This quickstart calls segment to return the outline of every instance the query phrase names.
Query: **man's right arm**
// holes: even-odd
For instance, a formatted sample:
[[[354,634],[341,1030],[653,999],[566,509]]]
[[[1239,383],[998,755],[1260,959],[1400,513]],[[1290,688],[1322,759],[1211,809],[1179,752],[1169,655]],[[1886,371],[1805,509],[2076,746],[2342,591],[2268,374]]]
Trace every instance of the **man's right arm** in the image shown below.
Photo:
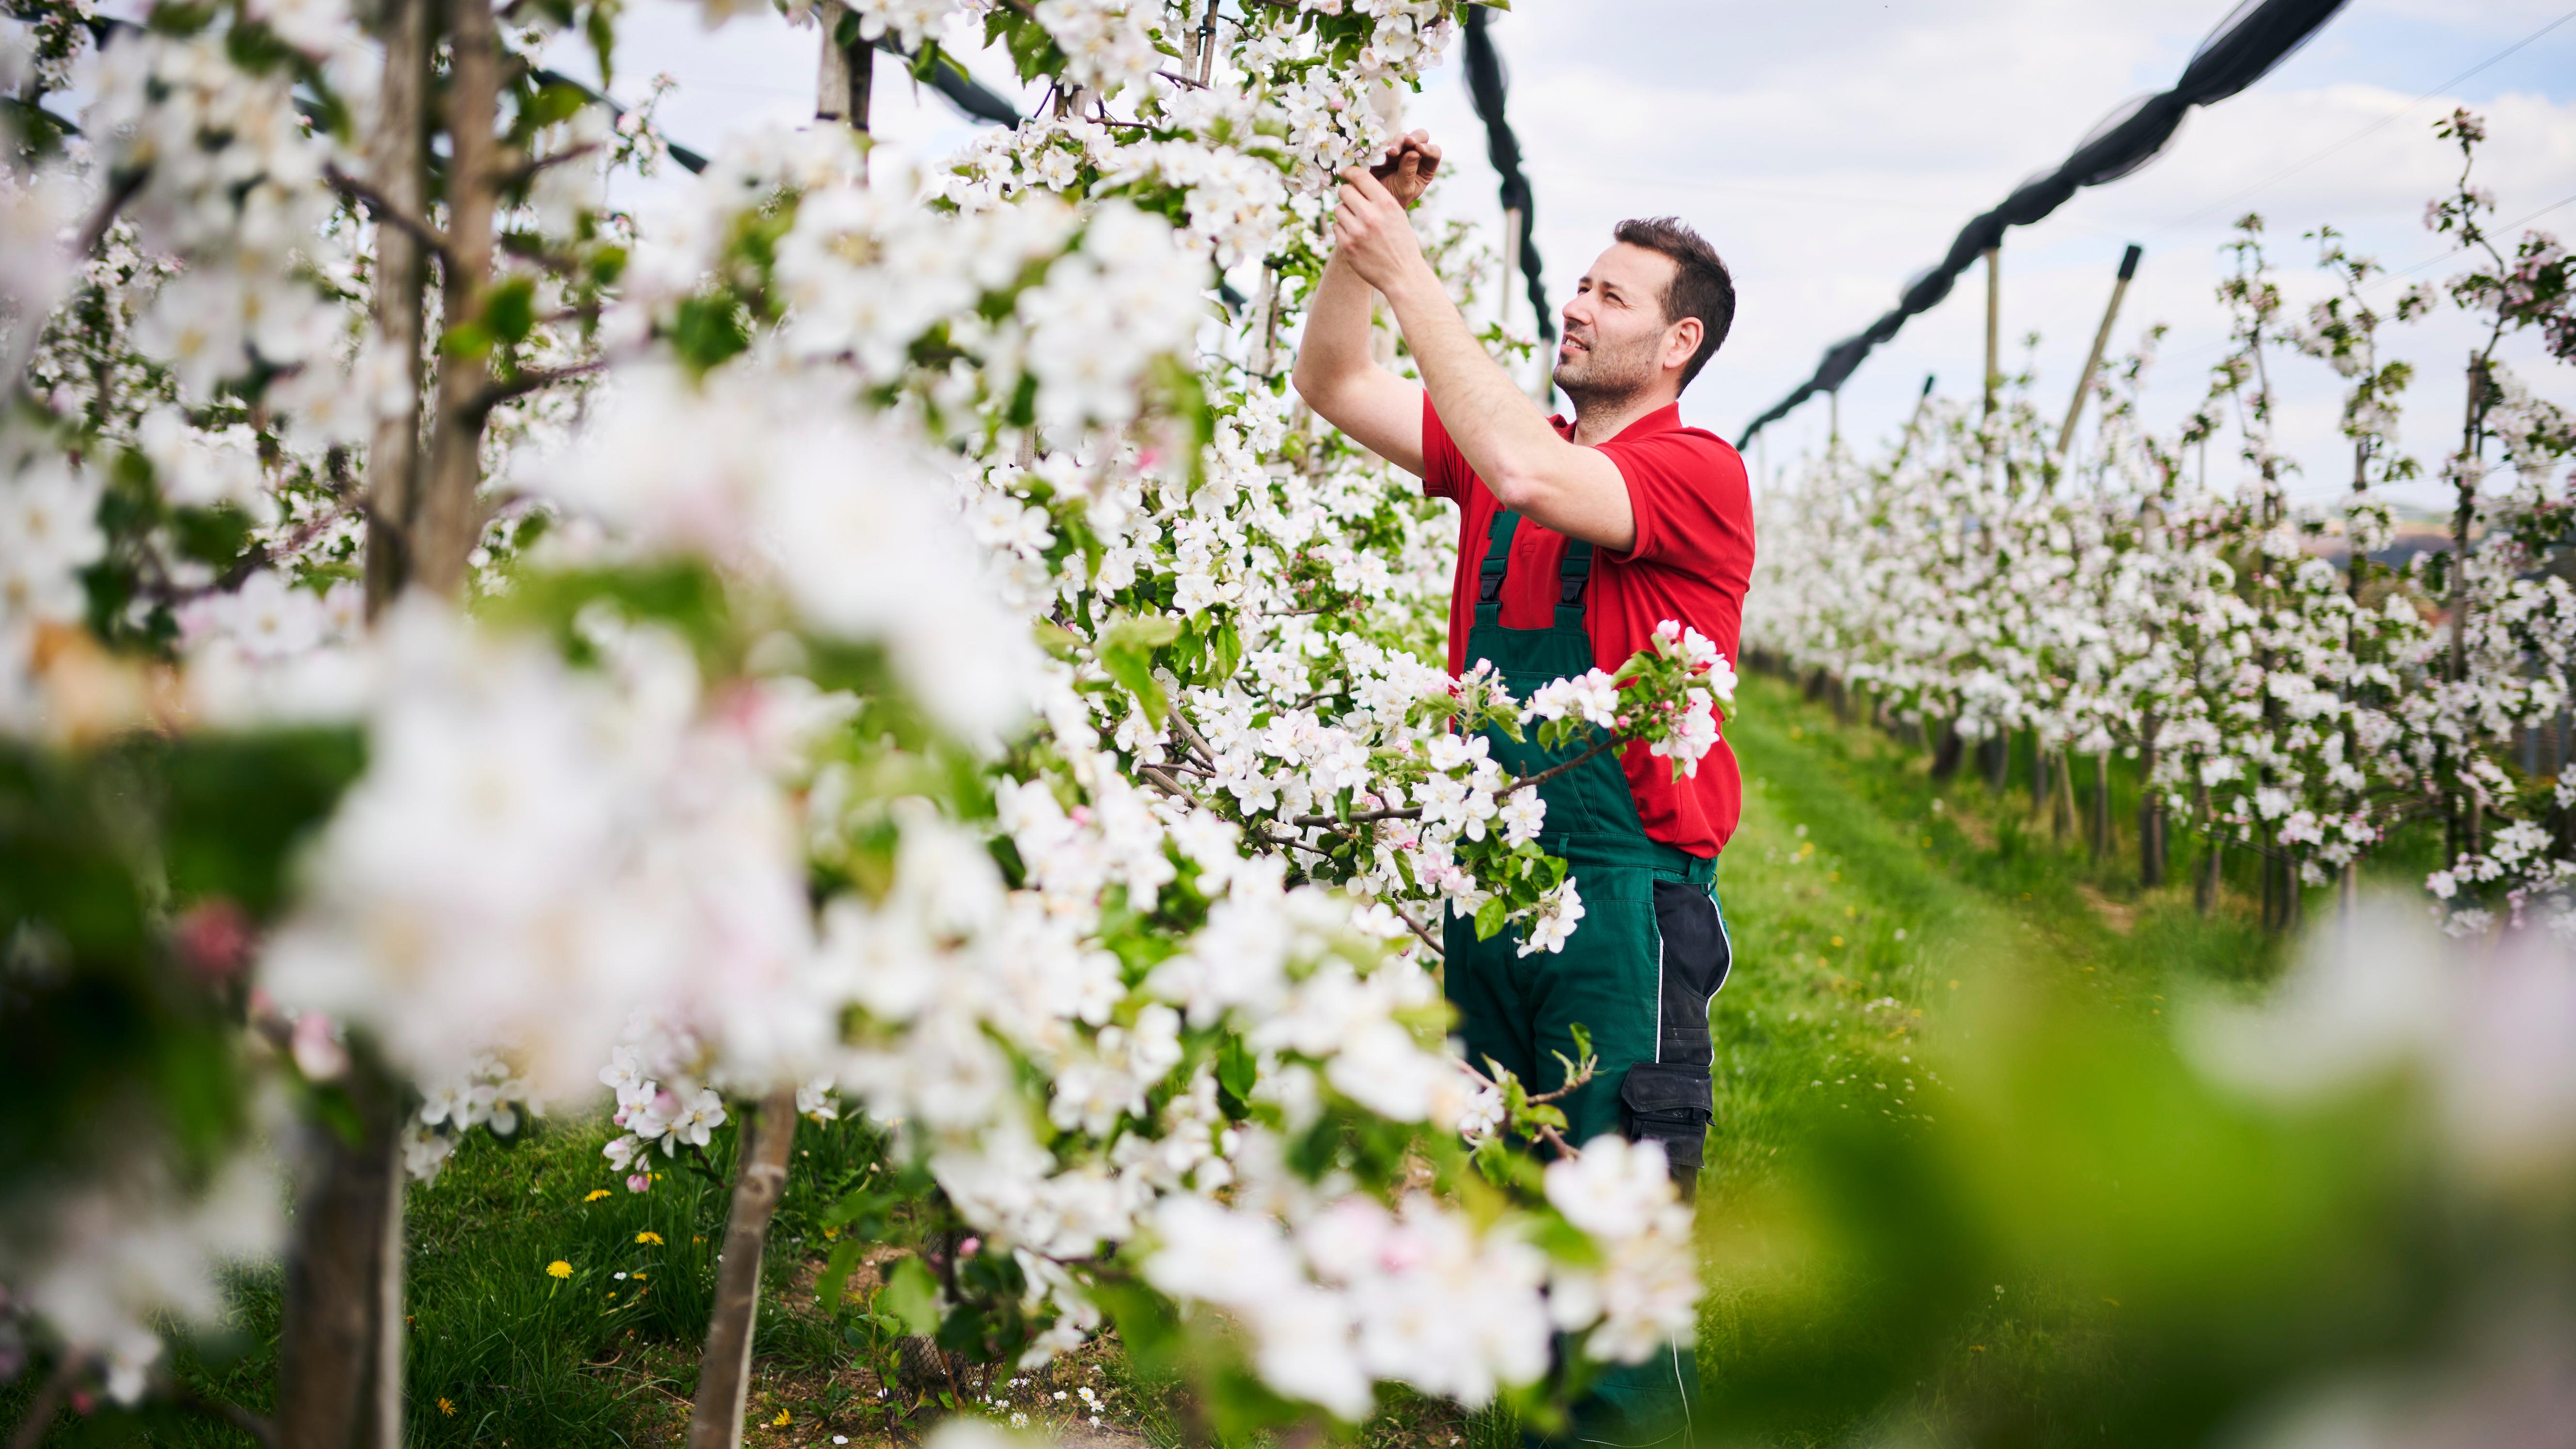
[[[1300,396],[1322,417],[1364,447],[1417,476],[1426,476],[1422,422],[1424,388],[1379,366],[1369,352],[1374,290],[1337,253],[1327,264],[1307,313],[1292,380]]]

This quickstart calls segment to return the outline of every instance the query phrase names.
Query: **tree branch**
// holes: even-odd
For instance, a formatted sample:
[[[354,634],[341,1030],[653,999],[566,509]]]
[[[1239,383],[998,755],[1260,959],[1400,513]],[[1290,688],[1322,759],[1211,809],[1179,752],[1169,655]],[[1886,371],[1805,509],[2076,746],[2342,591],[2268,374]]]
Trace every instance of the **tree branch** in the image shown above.
[[[1603,753],[1620,746],[1625,741],[1611,735],[1583,753],[1537,773],[1517,778],[1495,797],[1500,799],[1555,778]],[[1306,815],[1295,817],[1292,823],[1301,827],[1352,825],[1392,819],[1420,819],[1424,813],[1421,807],[1359,811],[1346,818],[1332,815]]]
[[[76,255],[85,259],[94,252],[122,209],[141,189],[148,179],[151,170],[146,166],[115,174],[108,190],[85,223],[78,239]]]
[[[82,1362],[79,1356],[66,1354],[32,1397],[24,1417],[10,1439],[11,1449],[38,1449],[59,1412],[70,1385]]]
[[[1496,798],[1502,798],[1523,789],[1535,786],[1557,777],[1597,756],[1621,745],[1626,742],[1614,734],[1596,744],[1582,754],[1535,774],[1519,778]]]
[[[504,173],[499,183],[505,189],[512,188],[533,178],[543,170],[591,155],[603,149],[599,142],[588,142],[530,160]]]
[[[1400,909],[1390,904],[1388,909],[1418,937],[1435,956],[1445,961],[1445,950],[1440,941],[1434,939],[1426,928]]]
[[[274,1425],[268,1420],[235,1403],[208,1398],[185,1383],[172,1378],[163,1385],[163,1390],[177,1407],[220,1420],[252,1438],[264,1449],[276,1449],[277,1437]]]
[[[473,406],[480,412],[486,413],[503,403],[561,382],[596,373],[611,365],[608,358],[594,358],[583,362],[553,369],[532,369],[518,374],[508,382],[495,382],[476,397]]]
[[[446,235],[423,220],[409,214],[368,183],[345,172],[335,165],[326,165],[323,172],[326,183],[343,196],[364,205],[372,218],[379,222],[402,230],[444,261],[452,261],[452,252]]]

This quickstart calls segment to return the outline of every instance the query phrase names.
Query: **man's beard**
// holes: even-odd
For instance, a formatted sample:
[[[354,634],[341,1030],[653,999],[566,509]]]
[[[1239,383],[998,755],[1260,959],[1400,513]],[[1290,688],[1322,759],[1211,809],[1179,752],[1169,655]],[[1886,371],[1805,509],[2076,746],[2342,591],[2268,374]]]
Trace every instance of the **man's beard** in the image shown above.
[[[1655,377],[1654,357],[1648,346],[1636,345],[1614,352],[1601,351],[1597,337],[1577,339],[1587,345],[1575,357],[1560,361],[1552,372],[1553,380],[1573,404],[1577,415],[1592,409],[1622,405],[1646,389]]]

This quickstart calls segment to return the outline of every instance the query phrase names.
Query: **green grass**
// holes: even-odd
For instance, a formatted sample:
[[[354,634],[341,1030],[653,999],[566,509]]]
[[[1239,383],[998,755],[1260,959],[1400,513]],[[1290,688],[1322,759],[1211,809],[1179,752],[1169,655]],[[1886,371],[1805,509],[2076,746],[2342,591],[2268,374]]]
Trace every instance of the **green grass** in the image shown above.
[[[1930,1114],[1943,1090],[1926,1048],[1971,1048],[1956,1001],[2008,973],[2035,973],[2094,995],[2111,1010],[2153,1019],[2183,981],[2241,990],[2274,974],[2286,948],[2253,925],[2243,860],[2218,910],[2204,917],[2192,907],[2193,845],[2177,837],[2170,886],[2142,891],[2129,835],[2137,784],[2125,763],[2114,776],[2114,807],[2127,849],[2098,864],[2032,813],[2023,774],[1997,795],[1970,768],[1936,785],[1924,752],[1832,711],[1775,676],[1747,675],[1729,732],[1746,777],[1744,824],[1723,858],[1718,884],[1734,949],[1733,972],[1715,1007],[1717,1101],[1703,1215],[1756,1195],[1810,1112]],[[611,1129],[596,1116],[536,1123],[513,1145],[476,1138],[409,1200],[409,1439],[417,1445],[634,1446],[677,1443],[693,1384],[725,1204],[724,1163],[656,1162],[663,1175],[649,1194],[629,1194],[598,1152]],[[817,1214],[875,1158],[874,1136],[849,1123],[804,1128],[774,1237],[755,1391],[756,1444],[883,1443],[877,1387],[811,1302],[811,1267],[826,1248]],[[1794,1440],[1811,1444],[1928,1429],[1966,1375],[2041,1375],[2066,1355],[2091,1352],[2082,1308],[2049,1302],[2046,1285],[2013,1285],[1941,1377],[1923,1381],[1915,1424],[1817,1422]],[[1001,1372],[968,1387],[1044,1417],[1059,1413],[1051,1394],[1089,1386],[1113,1405],[1106,1422],[1159,1447],[1182,1441],[1170,1394],[1138,1379],[1112,1348],[1094,1348],[1035,1374]],[[234,1323],[180,1346],[174,1366],[206,1395],[265,1411],[271,1397],[278,1275],[242,1278]],[[63,1417],[46,1444],[249,1445],[249,1438],[207,1417],[165,1408]],[[1364,1436],[1373,1449],[1486,1449],[1515,1441],[1509,1425],[1398,1393],[1393,1412]],[[1702,1372],[1720,1382],[1748,1332],[1722,1273],[1702,1309]],[[31,1391],[25,1383],[0,1391],[0,1424],[14,1421]]]

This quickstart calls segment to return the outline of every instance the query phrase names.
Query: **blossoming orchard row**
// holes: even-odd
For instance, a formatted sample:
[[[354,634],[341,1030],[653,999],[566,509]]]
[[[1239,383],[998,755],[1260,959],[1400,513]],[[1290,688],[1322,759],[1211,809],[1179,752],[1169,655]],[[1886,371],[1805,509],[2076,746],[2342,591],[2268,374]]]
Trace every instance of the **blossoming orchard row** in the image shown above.
[[[2564,563],[2576,429],[2564,409],[2532,393],[2497,354],[2507,338],[2534,333],[2545,365],[2576,361],[2568,253],[2546,234],[2492,235],[2493,199],[2469,180],[2483,124],[2463,111],[2438,127],[2463,162],[2457,188],[2428,207],[2427,226],[2465,252],[2469,269],[2442,289],[2420,285],[2378,302],[2391,277],[2326,228],[2310,235],[2332,288],[2303,318],[2288,314],[2257,217],[2242,220],[2219,297],[2231,317],[2231,345],[2196,413],[2170,436],[2143,426],[2137,405],[2160,330],[2098,386],[2102,417],[2092,451],[2067,457],[2025,401],[1976,415],[1926,402],[1887,461],[1866,465],[1837,444],[1796,491],[1771,495],[1761,523],[1767,560],[1747,609],[1747,648],[1874,693],[1895,722],[1923,726],[1941,772],[1982,741],[1991,760],[2013,731],[2032,731],[2062,796],[2076,755],[2134,757],[2148,786],[2137,830],[2147,884],[2159,881],[2169,829],[2201,835],[2204,908],[2219,879],[2222,845],[2260,857],[2267,925],[2293,924],[2301,886],[2353,880],[2354,865],[2411,823],[2439,824],[2444,850],[2427,884],[2463,932],[2533,912],[2576,926],[2576,786],[2522,767],[2516,743],[2567,708],[2576,608]],[[2387,352],[2386,326],[2422,317],[2445,294],[2477,323],[2465,425],[2435,467],[2457,500],[2450,547],[2383,564],[2394,526],[2384,490],[2422,469],[2398,438],[2399,402],[2414,372]],[[2305,469],[2274,446],[2275,374],[2304,358],[2325,362],[2347,383],[2341,424],[2352,453]],[[2351,479],[2339,507],[2292,507],[2285,489],[2299,475]],[[2208,444],[2223,446],[2213,482]]]
[[[1520,699],[1436,668],[1450,555],[1432,506],[1291,404],[1277,359],[1321,262],[1331,172],[1377,154],[1407,86],[1455,31],[1454,0],[1170,5],[1124,0],[855,0],[825,44],[893,35],[922,58],[975,27],[1050,90],[1047,113],[948,160],[903,157],[839,126],[748,136],[643,215],[607,205],[605,178],[665,164],[648,106],[613,119],[543,64],[558,45],[615,56],[614,3],[382,0],[360,25],[338,0],[157,3],[140,30],[49,0],[6,23],[0,82],[17,94],[4,211],[8,413],[0,431],[0,836],[13,1170],[0,1186],[0,1278],[19,1331],[57,1378],[135,1398],[163,1383],[156,1323],[214,1314],[220,1264],[276,1247],[279,1148],[300,1140],[280,1372],[280,1430],[309,1443],[397,1412],[401,1179],[434,1172],[460,1135],[614,1095],[621,1171],[743,1134],[691,1443],[737,1441],[762,1242],[798,1121],[855,1107],[888,1125],[937,1211],[989,1246],[915,1303],[942,1335],[1034,1362],[1094,1330],[1232,1315],[1241,1364],[1204,1366],[1202,1394],[1221,1428],[1366,1415],[1382,1381],[1478,1404],[1504,1392],[1543,1421],[1592,1370],[1691,1333],[1696,1285],[1687,1222],[1656,1151],[1605,1140],[1542,1166],[1515,1145],[1563,1123],[1544,1095],[1450,1057],[1430,961],[1444,910],[1553,950],[1583,914],[1563,864],[1538,849],[1544,806],[1451,725],[1645,741],[1686,770],[1709,745],[1734,676],[1698,636],[1672,628],[1627,668]],[[1454,228],[1433,241],[1464,295],[1487,262]],[[833,1309],[861,1245],[850,1235],[824,1276]]]

